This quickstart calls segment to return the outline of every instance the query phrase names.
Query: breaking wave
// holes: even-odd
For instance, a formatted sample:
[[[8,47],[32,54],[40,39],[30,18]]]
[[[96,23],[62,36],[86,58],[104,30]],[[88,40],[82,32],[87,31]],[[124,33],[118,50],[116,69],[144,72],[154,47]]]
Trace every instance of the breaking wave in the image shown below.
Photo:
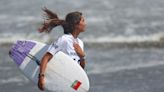
[[[158,34],[154,34],[145,36],[136,36],[138,35],[130,36],[111,36],[113,37],[109,36],[100,37],[88,36],[88,35],[82,39],[84,42],[86,46],[97,47],[128,47],[164,47],[164,33],[156,33]],[[18,40],[34,40],[42,42],[48,43],[53,40],[56,39],[48,34],[40,34],[36,33],[28,34],[14,34],[13,36],[13,33],[3,33],[5,34],[0,34],[1,39],[0,40],[0,44],[8,44],[13,43]]]

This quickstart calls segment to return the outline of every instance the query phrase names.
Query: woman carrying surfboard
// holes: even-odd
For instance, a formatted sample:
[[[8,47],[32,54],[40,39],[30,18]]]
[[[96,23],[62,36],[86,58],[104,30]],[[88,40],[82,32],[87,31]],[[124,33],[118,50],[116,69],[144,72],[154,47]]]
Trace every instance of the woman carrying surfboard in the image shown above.
[[[44,90],[44,77],[46,66],[49,61],[53,56],[55,54],[59,51],[61,51],[68,55],[76,62],[80,64],[83,69],[85,66],[85,61],[84,56],[85,58],[84,48],[83,50],[84,46],[83,41],[78,38],[78,36],[80,33],[85,31],[85,27],[86,25],[84,17],[83,17],[81,12],[72,12],[67,14],[65,20],[62,20],[58,18],[57,14],[54,13],[46,8],[42,10],[46,13],[47,17],[48,18],[44,21],[43,25],[39,28],[39,32],[50,32],[54,27],[58,26],[62,26],[64,30],[64,35],[58,38],[58,40],[52,43],[49,48],[47,52],[43,57],[41,61],[39,77],[38,84],[38,86],[40,90]]]

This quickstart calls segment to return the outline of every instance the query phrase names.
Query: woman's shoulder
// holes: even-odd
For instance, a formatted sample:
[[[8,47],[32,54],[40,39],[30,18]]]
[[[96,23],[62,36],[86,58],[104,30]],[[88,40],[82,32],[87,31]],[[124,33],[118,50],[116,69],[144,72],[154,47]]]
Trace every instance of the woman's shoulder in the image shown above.
[[[62,36],[58,38],[58,41],[63,42],[70,42],[72,40],[70,36],[66,34],[62,35]]]
[[[67,34],[65,34],[61,36],[61,39],[66,40],[70,40],[71,38],[71,36]]]

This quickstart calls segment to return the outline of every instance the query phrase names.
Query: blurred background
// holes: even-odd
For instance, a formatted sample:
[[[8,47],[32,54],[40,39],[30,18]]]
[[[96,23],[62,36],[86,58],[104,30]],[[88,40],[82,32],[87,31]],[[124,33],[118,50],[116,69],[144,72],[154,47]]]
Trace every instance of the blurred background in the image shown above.
[[[37,87],[21,74],[15,63],[12,61],[8,55],[8,52],[12,44],[17,40],[23,39],[30,40],[35,40],[49,44],[63,34],[63,29],[60,27],[55,28],[50,34],[42,33],[38,33],[37,30],[43,21],[43,13],[42,9],[45,5],[49,9],[57,13],[60,18],[64,19],[66,14],[73,11],[81,11],[86,19],[87,25],[86,31],[79,36],[85,42],[86,60],[87,60],[86,71],[89,77],[90,81],[91,87],[89,92],[163,92],[164,88],[164,44],[164,0],[0,0],[0,68],[0,92],[40,92]]]

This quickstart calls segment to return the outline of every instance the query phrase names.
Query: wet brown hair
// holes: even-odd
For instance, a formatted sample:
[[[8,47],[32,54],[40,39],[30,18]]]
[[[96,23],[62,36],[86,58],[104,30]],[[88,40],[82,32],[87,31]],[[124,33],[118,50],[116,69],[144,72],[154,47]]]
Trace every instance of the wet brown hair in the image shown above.
[[[54,27],[61,26],[62,26],[64,30],[64,34],[68,34],[73,32],[75,29],[75,27],[78,23],[79,25],[80,19],[81,21],[82,14],[81,12],[77,12],[76,10],[76,12],[72,12],[67,14],[65,20],[59,19],[56,13],[53,12],[46,8],[44,8],[43,11],[45,12],[46,18],[44,21],[44,22],[41,27],[40,27],[38,31],[41,32],[49,32],[47,33],[51,32],[51,31]]]

